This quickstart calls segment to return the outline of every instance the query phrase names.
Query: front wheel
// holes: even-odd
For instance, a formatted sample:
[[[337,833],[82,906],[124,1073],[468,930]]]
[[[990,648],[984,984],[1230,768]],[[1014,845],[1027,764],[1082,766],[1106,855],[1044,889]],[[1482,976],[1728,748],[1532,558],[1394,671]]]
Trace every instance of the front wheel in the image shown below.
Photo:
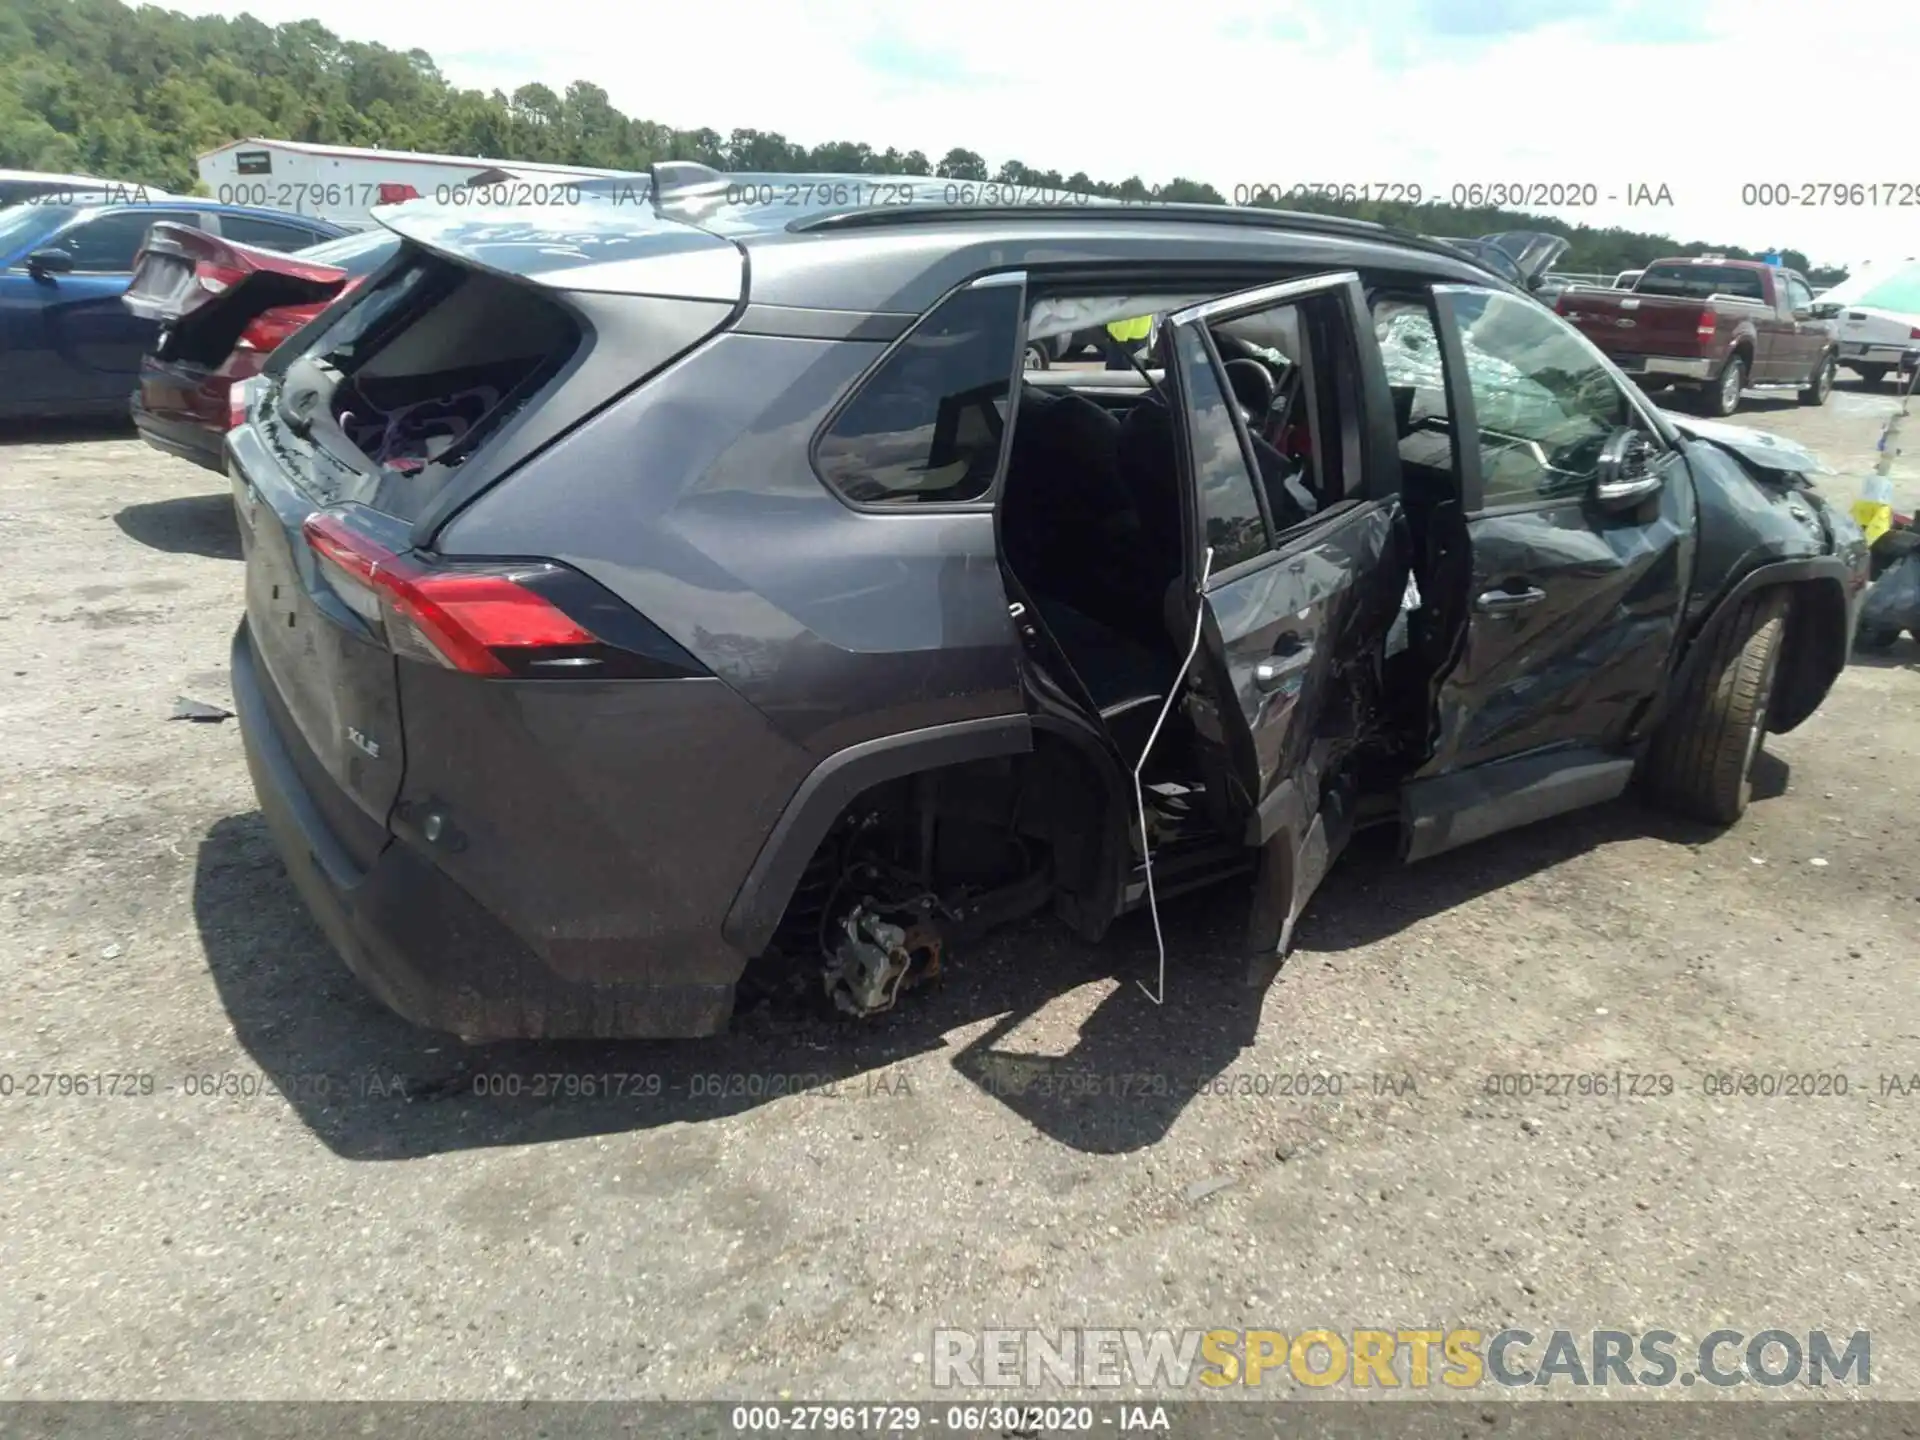
[[[1746,380],[1747,370],[1745,358],[1737,353],[1729,357],[1717,381],[1704,391],[1704,397],[1709,414],[1718,417],[1731,416],[1737,411]]]
[[[1803,405],[1816,406],[1824,405],[1831,394],[1835,382],[1836,360],[1831,352],[1825,352],[1821,357],[1809,383],[1798,392],[1799,403]]]
[[[1742,817],[1750,799],[1752,766],[1761,748],[1785,630],[1787,595],[1775,588],[1753,594],[1706,642],[1711,648],[1692,671],[1662,723],[1643,762],[1643,781],[1651,797],[1666,807],[1697,819],[1727,826]]]

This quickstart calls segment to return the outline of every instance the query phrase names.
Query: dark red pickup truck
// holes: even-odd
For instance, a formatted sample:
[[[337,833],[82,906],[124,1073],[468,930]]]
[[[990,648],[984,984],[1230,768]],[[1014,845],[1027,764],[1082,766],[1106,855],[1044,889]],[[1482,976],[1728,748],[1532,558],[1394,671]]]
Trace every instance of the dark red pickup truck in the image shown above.
[[[1743,389],[1794,390],[1803,404],[1823,405],[1832,389],[1837,358],[1835,323],[1813,317],[1811,287],[1798,272],[1764,263],[1702,257],[1658,260],[1647,266],[1631,290],[1571,288],[1560,295],[1554,307],[1647,390],[1674,385],[1695,390],[1708,414],[1726,416],[1736,411]]]

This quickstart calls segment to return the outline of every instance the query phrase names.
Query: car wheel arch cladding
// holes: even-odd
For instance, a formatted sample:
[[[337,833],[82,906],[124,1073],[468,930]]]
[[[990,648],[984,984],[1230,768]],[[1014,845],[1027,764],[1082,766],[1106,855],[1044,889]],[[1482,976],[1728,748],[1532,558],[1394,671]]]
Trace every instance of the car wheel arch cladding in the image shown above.
[[[804,870],[835,821],[859,795],[877,785],[921,772],[974,760],[1026,754],[1034,749],[1034,726],[1025,713],[965,720],[879,737],[833,753],[814,766],[787,801],[722,921],[722,934],[728,943],[749,957],[760,954],[770,942]]]
[[[1837,557],[1825,556],[1776,562],[1755,568],[1728,590],[1697,629],[1666,692],[1670,695],[1682,692],[1692,672],[1711,651],[1711,637],[1738,613],[1741,603],[1758,590],[1780,588],[1788,592],[1786,624],[1769,703],[1768,733],[1787,733],[1815,712],[1844,664],[1848,648],[1848,609],[1845,598],[1846,566]]]

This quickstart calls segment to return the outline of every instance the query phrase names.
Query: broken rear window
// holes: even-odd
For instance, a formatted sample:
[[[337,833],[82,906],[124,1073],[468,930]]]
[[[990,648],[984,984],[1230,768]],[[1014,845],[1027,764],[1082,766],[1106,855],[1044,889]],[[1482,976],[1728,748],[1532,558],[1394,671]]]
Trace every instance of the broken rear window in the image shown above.
[[[369,286],[318,335],[303,357],[313,363],[287,375],[316,375],[330,390],[326,408],[353,453],[335,457],[381,471],[375,506],[404,519],[415,519],[457,466],[472,456],[495,430],[544,388],[578,349],[583,335],[573,316],[539,289],[419,252]]]

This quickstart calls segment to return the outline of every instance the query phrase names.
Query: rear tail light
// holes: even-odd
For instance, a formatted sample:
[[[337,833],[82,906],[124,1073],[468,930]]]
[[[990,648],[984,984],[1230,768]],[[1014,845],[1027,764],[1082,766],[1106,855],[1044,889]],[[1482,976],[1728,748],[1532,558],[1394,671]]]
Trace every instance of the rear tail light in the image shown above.
[[[396,553],[350,525],[339,511],[320,511],[303,522],[305,536],[340,601],[383,635],[395,655],[486,678],[674,678],[707,673],[678,644],[579,572],[544,561],[443,565]]]
[[[1920,327],[1911,327],[1909,338],[1913,340],[1920,340]]]
[[[1696,337],[1703,343],[1710,342],[1717,332],[1718,320],[1717,313],[1709,307],[1701,312],[1696,323]]]
[[[292,313],[282,310],[269,310],[255,317],[248,323],[235,343],[235,348],[244,351],[271,352],[306,323],[311,315],[304,313]]]
[[[194,282],[210,296],[221,295],[245,278],[250,271],[249,267],[218,263],[212,260],[200,259],[194,264]]]

